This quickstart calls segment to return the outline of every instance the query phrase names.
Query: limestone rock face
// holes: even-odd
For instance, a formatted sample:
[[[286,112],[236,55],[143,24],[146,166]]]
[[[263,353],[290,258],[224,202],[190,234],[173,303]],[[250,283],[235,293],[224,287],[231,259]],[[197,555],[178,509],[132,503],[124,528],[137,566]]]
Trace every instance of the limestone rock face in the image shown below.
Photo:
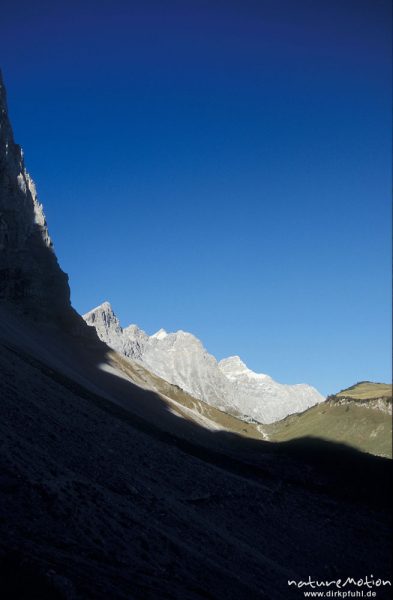
[[[0,73],[0,301],[6,301],[37,318],[62,319],[75,314],[71,307],[68,277],[60,268],[49,235],[43,208],[38,200],[35,186],[25,167],[22,148],[14,142],[12,129],[8,116],[5,86]]]
[[[146,333],[135,325],[131,325],[127,328],[123,329],[109,302],[104,302],[103,304],[93,309],[84,315],[83,318],[88,325],[94,327],[100,340],[116,351],[128,357],[138,360],[142,357],[144,349],[149,337]]]
[[[263,424],[278,421],[293,413],[300,412],[323,401],[324,397],[312,386],[305,384],[288,385],[279,383],[266,374],[256,373],[249,369],[238,356],[229,357],[219,362],[204,347],[200,340],[193,335],[183,331],[168,334],[163,328],[150,337],[135,324],[123,329],[109,302],[105,302],[82,317],[88,325],[94,327],[100,339],[113,349],[140,363],[150,371],[172,384],[178,386],[196,398],[246,421],[252,420]]]

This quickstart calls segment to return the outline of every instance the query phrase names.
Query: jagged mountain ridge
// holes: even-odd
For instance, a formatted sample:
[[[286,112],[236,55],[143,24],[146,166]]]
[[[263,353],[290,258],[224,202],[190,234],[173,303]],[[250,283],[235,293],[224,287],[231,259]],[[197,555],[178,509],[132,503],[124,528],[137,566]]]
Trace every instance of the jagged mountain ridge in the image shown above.
[[[75,311],[71,308],[68,276],[61,270],[54,252],[42,206],[38,199],[34,183],[25,167],[22,148],[15,143],[12,128],[9,120],[5,87],[0,73],[0,301],[9,303],[36,318],[60,322],[72,318],[77,319]]]
[[[245,420],[254,420],[261,423],[272,423],[285,418],[290,414],[303,411],[325,400],[316,389],[306,384],[288,385],[277,383],[269,375],[253,373],[238,356],[230,357],[218,362],[215,357],[208,353],[199,339],[187,332],[168,333],[162,329],[150,337],[135,324],[123,329],[108,301],[88,312],[83,317],[88,325],[94,326],[100,339],[113,349],[132,359],[140,362],[149,370],[170,383],[178,386],[196,398],[203,400],[209,404]]]

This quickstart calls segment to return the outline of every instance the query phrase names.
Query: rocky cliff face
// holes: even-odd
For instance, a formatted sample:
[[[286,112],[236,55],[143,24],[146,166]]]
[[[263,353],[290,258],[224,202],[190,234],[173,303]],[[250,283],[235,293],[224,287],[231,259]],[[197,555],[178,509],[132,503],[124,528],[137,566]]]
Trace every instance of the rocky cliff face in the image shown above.
[[[325,399],[314,387],[305,384],[291,385],[280,384],[267,375],[254,373],[241,360],[238,356],[230,357],[219,362],[204,347],[200,340],[191,334],[183,331],[168,333],[162,329],[150,337],[134,324],[123,330],[108,301],[83,316],[88,325],[94,326],[101,340],[117,351],[141,363],[150,371],[170,383],[178,386],[196,398],[244,420],[252,420],[262,423],[272,423],[294,413],[301,412]]]
[[[104,342],[112,349],[122,354],[135,360],[140,360],[149,336],[135,325],[131,325],[127,328],[123,329],[109,302],[105,302],[84,315],[83,318],[88,325],[93,326],[97,333],[100,340]]]
[[[14,142],[12,129],[8,115],[5,87],[0,72],[0,301],[11,303],[24,312],[39,318],[61,320],[76,316],[70,305],[70,292],[67,275],[60,269],[49,235],[43,208],[38,200],[35,186],[25,167],[22,148]]]

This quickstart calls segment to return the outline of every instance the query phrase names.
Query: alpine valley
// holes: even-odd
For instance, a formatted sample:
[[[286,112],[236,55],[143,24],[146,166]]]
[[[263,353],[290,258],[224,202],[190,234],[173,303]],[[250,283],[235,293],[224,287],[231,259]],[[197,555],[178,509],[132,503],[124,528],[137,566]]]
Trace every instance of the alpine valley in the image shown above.
[[[355,579],[390,580],[391,466],[386,446],[389,389],[360,384],[326,401],[311,386],[286,386],[249,370],[237,356],[218,363],[192,334],[159,332],[150,337],[134,325],[123,330],[108,303],[82,317],[71,306],[68,278],[59,265],[33,181],[27,172],[21,147],[15,143],[8,114],[5,87],[0,76],[0,598],[24,600],[243,600],[292,600],[304,593],[289,582]],[[378,587],[378,599],[390,598],[391,587]],[[29,111],[29,88],[23,100]]]

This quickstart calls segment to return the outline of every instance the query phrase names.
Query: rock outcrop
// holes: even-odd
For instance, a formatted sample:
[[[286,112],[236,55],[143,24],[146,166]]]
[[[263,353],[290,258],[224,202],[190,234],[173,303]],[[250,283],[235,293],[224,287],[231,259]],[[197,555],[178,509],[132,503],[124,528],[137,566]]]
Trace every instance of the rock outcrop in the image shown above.
[[[84,315],[83,318],[89,326],[93,326],[98,335],[99,339],[109,346],[109,347],[123,355],[137,360],[141,359],[147,340],[148,342],[149,336],[135,325],[131,325],[127,328],[123,329],[109,302],[105,302]]]
[[[76,318],[76,314],[71,307],[68,277],[59,266],[48,231],[43,208],[38,199],[34,183],[25,168],[23,152],[20,146],[15,143],[7,109],[6,90],[0,73],[0,301],[10,303],[22,311],[36,318],[60,322]]]

